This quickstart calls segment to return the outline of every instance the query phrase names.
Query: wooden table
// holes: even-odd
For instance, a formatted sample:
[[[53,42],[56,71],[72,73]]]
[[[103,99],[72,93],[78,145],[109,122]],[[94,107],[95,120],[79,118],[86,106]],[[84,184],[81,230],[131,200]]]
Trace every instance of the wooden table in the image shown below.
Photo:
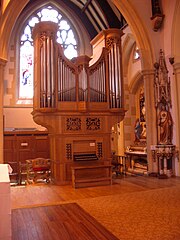
[[[0,206],[0,240],[10,240],[11,238],[11,208],[10,191],[10,182],[8,170],[8,164],[0,164]]]

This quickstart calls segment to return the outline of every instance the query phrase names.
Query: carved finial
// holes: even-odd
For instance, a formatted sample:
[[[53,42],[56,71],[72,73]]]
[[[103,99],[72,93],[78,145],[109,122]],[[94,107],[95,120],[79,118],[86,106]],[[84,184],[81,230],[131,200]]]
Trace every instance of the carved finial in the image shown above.
[[[156,107],[160,106],[163,104],[167,104],[165,105],[171,106],[171,96],[170,85],[170,81],[168,76],[168,72],[165,60],[164,53],[162,49],[160,49],[159,60],[159,62],[154,63],[155,73],[155,83],[154,81],[155,87],[155,95]]]

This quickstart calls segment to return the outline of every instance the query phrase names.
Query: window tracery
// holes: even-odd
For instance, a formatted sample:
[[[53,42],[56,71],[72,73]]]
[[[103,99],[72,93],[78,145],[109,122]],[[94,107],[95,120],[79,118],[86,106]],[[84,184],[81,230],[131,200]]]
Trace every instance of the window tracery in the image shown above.
[[[30,17],[26,25],[20,38],[20,43],[19,78],[19,83],[18,104],[27,103],[33,98],[33,59],[34,55],[33,50],[34,50],[33,46],[32,31],[36,23],[43,21],[51,21],[57,23],[59,27],[57,34],[57,42],[61,45],[64,50],[64,54],[69,60],[77,56],[77,46],[78,44],[76,39],[75,34],[72,28],[66,19],[55,9],[50,5],[40,9]]]

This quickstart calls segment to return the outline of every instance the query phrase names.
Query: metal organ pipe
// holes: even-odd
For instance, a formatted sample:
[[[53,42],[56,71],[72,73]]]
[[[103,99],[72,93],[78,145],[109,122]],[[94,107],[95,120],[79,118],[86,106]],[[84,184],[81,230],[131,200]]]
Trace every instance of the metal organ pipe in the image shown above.
[[[42,44],[40,50],[40,87],[41,85],[40,94],[40,107],[44,107],[45,105],[45,98],[44,93],[45,95],[44,88],[44,77],[45,79],[44,72],[44,67],[43,69],[44,61],[44,43],[45,42],[41,41]]]
[[[89,73],[90,85],[90,101],[98,102],[102,102],[106,101],[106,86],[105,88],[106,82],[106,75],[104,71],[105,71],[105,60],[104,58],[100,60],[98,64],[93,64],[95,65],[91,66]]]
[[[44,106],[42,107],[46,107],[46,98],[47,94],[46,89],[47,78],[46,65],[47,65],[46,60],[46,58],[47,54],[46,56],[47,50],[46,38],[44,35],[43,42],[43,50],[44,48],[43,55],[43,61],[44,59],[43,64],[41,67],[43,67],[44,72],[43,77],[43,84],[42,88],[43,86],[42,92],[43,90],[43,100]]]
[[[55,54],[53,40],[52,42],[52,37],[50,40],[51,45],[50,43],[51,48],[50,46],[51,52],[51,106],[54,107],[55,107],[55,85],[56,87],[55,82],[55,74],[54,67],[55,69],[54,54]]]
[[[57,67],[57,82],[60,84],[57,84],[58,96],[58,100],[59,102],[61,98],[60,95],[61,94],[60,91],[61,88],[60,83],[61,83],[60,78],[60,60],[58,56]]]
[[[36,79],[35,90],[36,96],[38,99],[40,94],[40,108],[56,108],[56,101],[74,101],[107,102],[109,103],[109,108],[121,108],[122,103],[121,96],[122,98],[121,67],[121,57],[120,40],[121,32],[118,30],[112,30],[112,34],[104,36],[106,39],[106,47],[104,47],[99,60],[89,67],[90,58],[86,56],[79,56],[73,61],[69,61],[64,55],[61,46],[56,43],[54,36],[58,26],[54,23],[47,23],[41,22],[35,30],[35,43],[38,50],[35,56],[38,60],[36,64]],[[108,29],[106,33],[110,33]]]
[[[106,69],[105,68],[105,64],[103,60],[102,70],[103,84],[103,102],[107,100],[106,97],[106,78],[105,73]]]
[[[112,62],[111,49],[108,55],[109,67],[109,85],[110,99],[110,107],[113,108],[113,80],[112,82],[113,79],[112,74],[113,76],[113,72],[112,68],[113,70],[112,65],[113,65]]]
[[[112,53],[112,57],[113,63],[112,67],[113,75],[113,98],[114,102],[113,104],[113,108],[116,108],[117,103],[116,100],[117,102],[116,95],[116,61],[115,57],[116,55],[115,50],[116,52],[115,44],[113,44]]]
[[[117,105],[117,66],[116,51],[116,46],[117,45],[113,44],[113,57],[114,63],[113,67],[114,75],[114,96],[115,104],[114,106],[116,109]]]
[[[111,47],[108,55],[109,55],[108,59],[109,63],[109,77],[110,95],[110,107],[113,108],[120,108],[121,106],[121,75],[120,54],[120,50],[119,45],[115,42],[114,42]]]
[[[117,107],[120,108],[121,108],[121,60],[120,49],[118,45],[116,45],[117,51],[117,57],[116,55],[117,63],[117,93],[118,93],[117,95],[118,103]]]

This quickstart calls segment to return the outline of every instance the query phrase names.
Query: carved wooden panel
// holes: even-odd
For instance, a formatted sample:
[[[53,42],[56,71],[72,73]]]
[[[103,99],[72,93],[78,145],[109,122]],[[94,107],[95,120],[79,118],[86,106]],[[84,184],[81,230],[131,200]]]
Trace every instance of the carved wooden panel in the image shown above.
[[[78,118],[74,117],[76,118],[67,118],[66,121],[66,130],[73,131],[77,131],[81,130],[81,120],[82,119]]]
[[[89,130],[100,130],[101,126],[101,123],[99,118],[94,118],[88,117],[90,118],[86,118],[86,129]]]

